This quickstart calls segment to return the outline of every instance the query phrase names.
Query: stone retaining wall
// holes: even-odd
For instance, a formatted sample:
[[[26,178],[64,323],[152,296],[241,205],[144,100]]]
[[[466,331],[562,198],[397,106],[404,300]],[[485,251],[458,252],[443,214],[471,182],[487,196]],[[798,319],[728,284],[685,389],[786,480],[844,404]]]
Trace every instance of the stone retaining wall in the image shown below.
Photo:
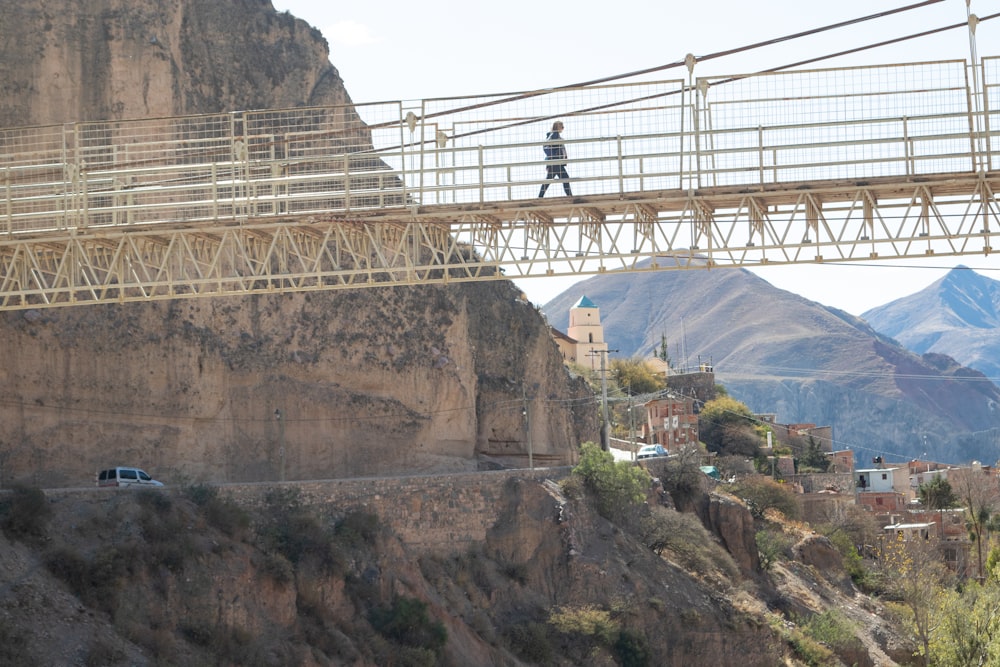
[[[376,514],[382,523],[389,526],[407,545],[422,553],[453,553],[484,540],[487,532],[498,520],[499,501],[504,487],[511,479],[558,480],[569,474],[569,466],[530,470],[522,469],[516,470],[385,478],[371,478],[286,482],[282,487],[298,489],[305,503],[317,507],[324,516],[335,519],[357,510]],[[242,505],[250,507],[261,505],[274,484],[258,483],[225,486],[222,491]]]
[[[352,511],[365,511],[377,515],[381,523],[388,526],[408,545],[419,553],[449,554],[483,541],[487,532],[497,521],[504,486],[513,479],[542,481],[546,479],[559,480],[570,474],[571,467],[555,467],[452,474],[426,475],[406,477],[353,478],[275,483],[220,484],[220,493],[231,498],[240,505],[251,509],[262,506],[269,492],[278,488],[298,490],[304,503],[316,508],[322,516],[335,521]],[[131,489],[88,489],[51,489],[44,491],[51,502],[99,502],[110,493],[131,493]],[[179,493],[181,488],[166,487],[166,493]]]

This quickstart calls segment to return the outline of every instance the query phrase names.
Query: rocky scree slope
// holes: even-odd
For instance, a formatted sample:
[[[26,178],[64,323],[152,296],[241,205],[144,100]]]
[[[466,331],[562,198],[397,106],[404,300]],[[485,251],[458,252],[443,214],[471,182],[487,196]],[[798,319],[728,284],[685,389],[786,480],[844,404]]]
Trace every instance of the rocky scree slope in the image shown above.
[[[198,486],[168,492],[51,492],[13,532],[5,499],[0,550],[0,659],[8,664],[188,665],[229,663],[263,665],[378,665],[392,658],[412,664],[469,665],[616,665],[644,654],[649,664],[675,666],[702,664],[772,667],[804,664],[793,648],[796,623],[833,608],[850,620],[860,635],[826,663],[890,666],[912,649],[897,639],[875,603],[854,591],[830,543],[802,528],[789,527],[793,546],[769,575],[754,570],[753,519],[735,498],[710,492],[694,504],[704,509],[708,530],[678,551],[657,556],[631,534],[596,514],[587,498],[567,496],[558,484],[511,478],[496,501],[497,517],[484,542],[450,554],[415,554],[378,519],[359,508],[307,503],[287,487],[270,490],[261,506],[238,506],[221,491]],[[653,486],[648,502],[682,518]],[[411,634],[384,620],[401,616],[421,632]],[[698,570],[685,569],[692,552],[706,553]],[[722,543],[733,556],[720,557]]]

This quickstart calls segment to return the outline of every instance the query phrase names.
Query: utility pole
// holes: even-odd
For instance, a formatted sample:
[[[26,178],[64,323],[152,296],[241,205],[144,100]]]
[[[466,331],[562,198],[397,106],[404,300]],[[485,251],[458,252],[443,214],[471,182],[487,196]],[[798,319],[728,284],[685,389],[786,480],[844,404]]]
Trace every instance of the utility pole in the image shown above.
[[[601,362],[600,366],[602,385],[602,451],[610,451],[610,446],[609,442],[610,438],[606,373],[606,360],[608,352],[619,352],[616,348],[615,350],[592,350],[590,354],[600,354]]]
[[[635,458],[636,434],[635,424],[632,401],[632,396],[630,392],[630,386],[629,388],[629,401],[628,406],[629,428],[629,433],[630,449],[633,459]]]
[[[528,455],[529,469],[533,469],[532,435],[531,430],[530,408],[526,394],[526,390],[522,385],[522,415],[525,421],[527,448],[528,446]]]
[[[634,414],[633,396],[631,392],[631,383],[629,379],[627,386],[628,403],[629,437],[629,450],[631,454],[631,459],[635,461],[636,453],[636,430]]]
[[[279,453],[280,465],[280,481],[285,482],[285,460],[286,456],[285,443],[285,431],[282,411],[279,409],[275,409],[274,414],[275,418],[278,423],[280,443]]]

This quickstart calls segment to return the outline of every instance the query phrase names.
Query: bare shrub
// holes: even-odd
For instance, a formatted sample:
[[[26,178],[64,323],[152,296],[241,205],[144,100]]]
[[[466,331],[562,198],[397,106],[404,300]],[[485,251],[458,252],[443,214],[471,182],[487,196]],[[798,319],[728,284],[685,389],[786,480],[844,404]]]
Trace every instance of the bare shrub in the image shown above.
[[[715,573],[730,581],[739,579],[739,570],[729,553],[721,546],[705,528],[696,515],[684,513],[661,507],[652,507],[648,516],[640,520],[639,533],[644,543],[658,555],[667,555],[680,566],[690,572]]]
[[[20,486],[14,488],[11,497],[0,505],[0,525],[7,536],[13,539],[28,540],[40,539],[44,537],[53,512],[43,491],[37,488]]]
[[[787,519],[798,520],[802,513],[799,500],[794,492],[789,486],[776,482],[770,478],[759,476],[753,476],[742,479],[729,489],[730,493],[744,500],[755,519],[763,520],[768,510],[774,509],[782,513]]]
[[[231,499],[220,496],[217,488],[202,484],[187,487],[184,492],[187,497],[197,505],[208,523],[228,536],[234,538],[239,538],[244,536],[250,525],[250,517],[248,512]]]

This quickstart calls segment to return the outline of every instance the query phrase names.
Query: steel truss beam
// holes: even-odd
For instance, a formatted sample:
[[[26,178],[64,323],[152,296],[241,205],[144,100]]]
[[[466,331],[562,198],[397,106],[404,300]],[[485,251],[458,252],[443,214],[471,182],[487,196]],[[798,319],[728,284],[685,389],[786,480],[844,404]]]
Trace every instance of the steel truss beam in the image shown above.
[[[1000,173],[862,181],[858,182],[814,182],[748,190],[723,188],[580,198],[555,198],[496,204],[385,208],[351,220],[311,217],[203,226],[110,227],[59,234],[0,240],[0,310],[261,293],[477,281],[536,276],[584,276],[612,271],[642,271],[901,259],[917,257],[990,254],[1000,229]]]

